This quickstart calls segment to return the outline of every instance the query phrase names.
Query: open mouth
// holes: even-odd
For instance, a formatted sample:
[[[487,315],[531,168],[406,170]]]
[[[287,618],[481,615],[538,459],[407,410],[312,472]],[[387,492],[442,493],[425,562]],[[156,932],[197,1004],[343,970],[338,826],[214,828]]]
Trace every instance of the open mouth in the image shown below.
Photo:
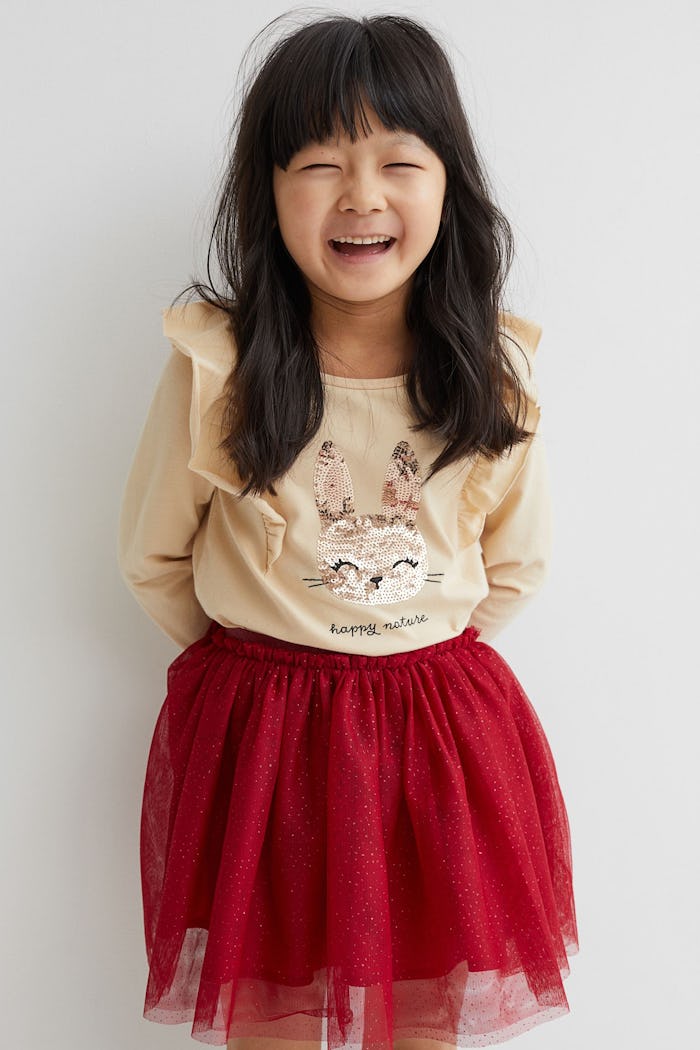
[[[385,254],[391,249],[397,238],[392,238],[388,241],[369,244],[357,244],[333,241],[332,239],[328,242],[333,251],[342,256],[349,258],[367,258],[378,255]]]

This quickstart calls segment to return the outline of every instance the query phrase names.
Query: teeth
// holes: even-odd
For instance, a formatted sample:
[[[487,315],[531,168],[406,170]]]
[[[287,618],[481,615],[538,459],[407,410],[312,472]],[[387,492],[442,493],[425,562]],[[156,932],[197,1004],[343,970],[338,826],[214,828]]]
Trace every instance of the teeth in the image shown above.
[[[367,237],[363,238],[357,237],[343,237],[333,239],[337,243],[368,244],[387,242],[391,240],[392,238],[386,235],[379,235],[381,236]]]

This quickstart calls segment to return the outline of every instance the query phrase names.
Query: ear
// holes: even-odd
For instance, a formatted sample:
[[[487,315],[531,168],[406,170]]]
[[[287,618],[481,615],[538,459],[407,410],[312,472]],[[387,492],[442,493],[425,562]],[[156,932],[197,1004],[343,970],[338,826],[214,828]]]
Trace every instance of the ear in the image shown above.
[[[354,516],[354,494],[351,476],[341,452],[331,441],[325,441],[319,450],[316,460],[313,479],[315,500],[318,511],[322,520],[331,522],[346,517]]]
[[[414,524],[420,501],[421,485],[418,463],[415,453],[405,440],[395,445],[389,465],[386,471],[382,496],[381,512],[388,520],[399,518],[407,524]]]

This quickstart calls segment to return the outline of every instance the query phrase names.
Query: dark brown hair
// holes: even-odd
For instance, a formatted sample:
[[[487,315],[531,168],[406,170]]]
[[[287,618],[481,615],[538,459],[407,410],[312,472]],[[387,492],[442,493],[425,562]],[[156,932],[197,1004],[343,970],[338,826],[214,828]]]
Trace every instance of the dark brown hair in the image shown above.
[[[429,30],[410,18],[386,14],[359,18],[330,13],[288,33],[273,45],[248,83],[231,134],[230,158],[218,195],[207,261],[208,285],[195,280],[175,300],[193,290],[207,302],[227,311],[237,351],[236,362],[227,381],[223,448],[232,460],[246,492],[276,492],[274,485],[318,431],[325,407],[319,350],[310,327],[311,299],[302,275],[280,237],[272,188],[273,164],[286,169],[292,156],[311,141],[325,140],[341,128],[356,142],[358,117],[366,135],[365,99],[389,131],[404,130],[417,134],[441,159],[447,172],[443,219],[433,246],[416,271],[406,314],[407,327],[416,337],[416,352],[405,384],[417,430],[431,428],[445,444],[427,476],[475,452],[491,459],[532,435],[518,424],[525,407],[524,390],[501,342],[499,321],[505,281],[513,259],[513,237],[509,223],[493,202],[448,56]],[[210,260],[214,241],[225,290],[216,292],[211,278]],[[281,15],[260,31],[279,25]]]

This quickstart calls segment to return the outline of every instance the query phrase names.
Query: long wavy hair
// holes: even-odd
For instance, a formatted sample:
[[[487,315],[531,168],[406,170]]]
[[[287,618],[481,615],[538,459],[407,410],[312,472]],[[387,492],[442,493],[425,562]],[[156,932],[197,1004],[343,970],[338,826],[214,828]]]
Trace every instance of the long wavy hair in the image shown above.
[[[415,272],[405,320],[417,346],[405,383],[416,430],[430,428],[444,445],[426,477],[475,452],[491,459],[532,435],[520,424],[526,396],[501,340],[499,321],[505,281],[514,257],[511,225],[492,200],[449,59],[431,32],[411,18],[386,14],[359,18],[329,13],[287,33],[274,43],[247,84],[232,130],[226,170],[219,190],[207,259],[208,284],[195,280],[174,299],[192,292],[228,314],[237,353],[225,387],[222,448],[234,464],[242,485],[241,494],[275,492],[274,482],[283,476],[319,429],[325,408],[319,349],[310,325],[311,298],[302,274],[285,247],[278,228],[272,186],[273,164],[286,170],[291,158],[309,142],[322,141],[342,129],[356,142],[359,122],[364,135],[369,131],[362,100],[367,100],[387,129],[416,133],[443,161],[447,177],[441,226],[432,247]],[[214,243],[225,288],[215,291],[210,265]],[[270,21],[251,42],[283,18]]]

